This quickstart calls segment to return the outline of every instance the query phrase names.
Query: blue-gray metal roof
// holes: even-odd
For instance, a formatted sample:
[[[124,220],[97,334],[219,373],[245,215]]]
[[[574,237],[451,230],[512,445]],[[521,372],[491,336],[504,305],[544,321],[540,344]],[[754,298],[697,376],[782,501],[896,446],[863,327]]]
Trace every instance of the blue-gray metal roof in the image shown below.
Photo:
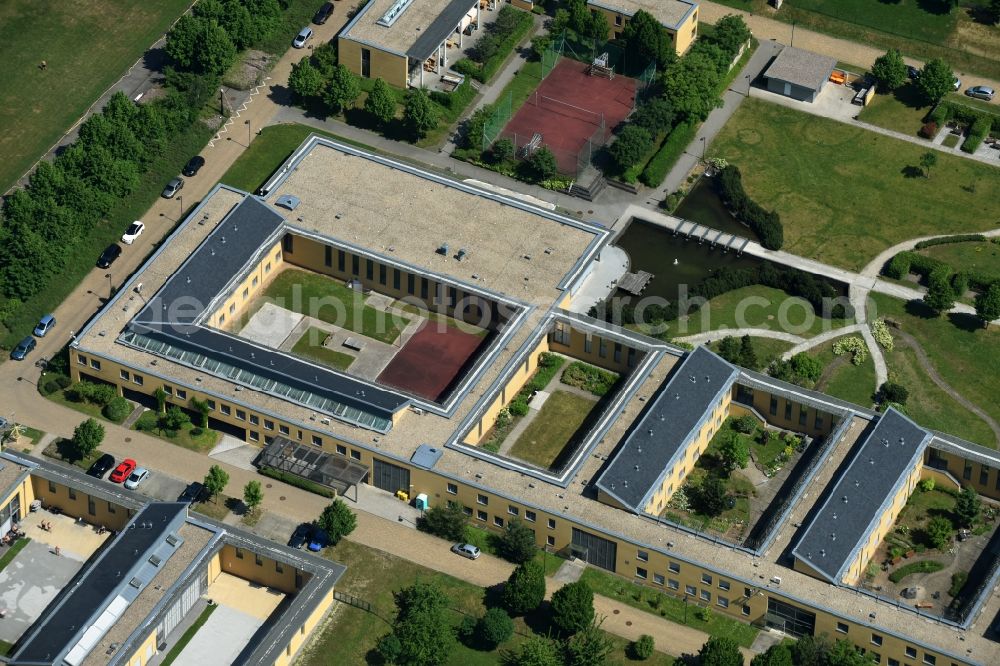
[[[432,469],[443,455],[443,448],[439,447],[435,447],[425,444],[421,444],[411,457],[411,462],[415,465],[424,469]]]
[[[444,42],[460,23],[465,15],[476,5],[477,0],[452,0],[437,16],[431,24],[422,30],[420,35],[407,51],[407,56],[421,62],[427,59]]]
[[[361,425],[383,431],[390,427],[392,414],[410,404],[410,398],[201,324],[206,312],[234,278],[259,261],[284,234],[286,225],[281,215],[254,197],[246,197],[208,236],[128,325],[120,341],[210,372],[220,362],[225,364],[226,377],[238,380],[244,374],[248,379],[242,382],[262,391],[292,399],[299,391],[319,397],[306,400],[309,406]],[[355,410],[371,414],[373,418],[343,416]],[[337,406],[324,407],[323,400],[337,402]]]
[[[130,604],[153,579],[165,560],[169,558],[182,542],[176,535],[176,530],[186,521],[188,505],[184,503],[150,503],[133,517],[128,526],[117,535],[109,546],[78,575],[72,587],[65,591],[34,625],[16,653],[12,663],[62,663],[62,658],[72,651],[83,635],[89,631],[118,596]],[[100,622],[101,636],[109,628]]]
[[[889,409],[871,427],[850,461],[808,524],[792,554],[832,582],[839,582],[856,555],[922,455],[933,435],[894,409]]]
[[[698,347],[687,355],[672,374],[614,454],[611,461],[597,481],[597,487],[637,512],[641,512],[652,492],[658,487],[667,471],[674,465],[725,392],[730,390],[738,374],[739,370],[704,347]]]

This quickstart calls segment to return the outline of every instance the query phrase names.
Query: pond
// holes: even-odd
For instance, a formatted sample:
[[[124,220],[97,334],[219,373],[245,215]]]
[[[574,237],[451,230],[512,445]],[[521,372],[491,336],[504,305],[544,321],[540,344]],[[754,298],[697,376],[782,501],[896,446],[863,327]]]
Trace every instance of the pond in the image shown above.
[[[732,251],[724,251],[720,248],[680,235],[675,236],[672,231],[638,219],[633,220],[614,243],[626,251],[630,259],[630,272],[644,270],[654,275],[643,293],[644,296],[658,296],[673,302],[678,299],[680,285],[697,285],[723,267],[735,269],[760,266],[763,260],[747,255],[738,255]]]
[[[714,189],[711,178],[704,177],[699,180],[680,204],[674,213],[676,217],[693,221],[706,226],[758,242],[760,238],[748,227],[740,223],[731,215]]]

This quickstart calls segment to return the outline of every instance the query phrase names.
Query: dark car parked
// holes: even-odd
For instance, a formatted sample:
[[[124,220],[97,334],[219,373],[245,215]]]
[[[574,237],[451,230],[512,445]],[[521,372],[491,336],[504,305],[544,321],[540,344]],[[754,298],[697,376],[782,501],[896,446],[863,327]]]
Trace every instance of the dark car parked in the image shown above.
[[[200,500],[204,493],[204,484],[197,482],[191,482],[183,492],[178,499],[179,502],[194,503]]]
[[[205,164],[205,158],[199,155],[196,155],[189,160],[182,170],[182,175],[189,177],[194,177]]]
[[[309,523],[302,523],[297,526],[288,543],[289,547],[301,549],[306,544],[312,531],[312,525]]]
[[[334,12],[334,6],[333,2],[325,2],[316,13],[313,19],[313,23],[319,25],[323,25]]]
[[[11,353],[11,358],[15,360],[24,360],[29,353],[35,349],[37,343],[34,337],[29,336],[18,343]]]
[[[110,470],[115,467],[115,460],[113,456],[109,454],[104,454],[96,461],[93,464],[88,471],[87,474],[97,478],[101,478]]]
[[[97,266],[104,269],[109,268],[114,261],[122,254],[122,248],[117,244],[109,245],[100,256],[97,262]]]

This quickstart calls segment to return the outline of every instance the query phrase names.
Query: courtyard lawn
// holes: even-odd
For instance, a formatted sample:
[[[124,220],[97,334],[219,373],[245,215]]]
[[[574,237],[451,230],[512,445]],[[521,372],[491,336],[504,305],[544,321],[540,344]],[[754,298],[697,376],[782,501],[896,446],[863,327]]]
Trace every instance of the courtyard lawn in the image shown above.
[[[392,593],[418,581],[435,583],[448,597],[453,611],[450,615],[455,627],[465,615],[479,617],[485,612],[485,589],[382,552],[343,539],[336,547],[326,548],[325,555],[330,559],[347,566],[347,571],[338,583],[338,591],[352,595],[372,605],[371,613],[343,604],[336,609],[329,620],[318,629],[315,637],[306,647],[296,662],[302,666],[324,666],[330,662],[330,655],[337,655],[338,663],[351,664],[382,663],[370,660],[379,638],[391,630],[391,620],[396,614]],[[515,619],[515,636],[498,650],[477,650],[458,643],[446,662],[445,666],[494,666],[502,663],[501,652],[518,647],[536,629],[547,623],[544,617],[532,617],[529,624],[522,618]],[[616,648],[608,663],[623,666],[628,663],[624,652],[627,642],[615,636],[610,636]],[[670,666],[675,660],[661,653],[656,653],[645,663],[654,666]]]
[[[347,370],[356,358],[346,353],[333,350],[322,345],[328,333],[316,327],[310,327],[295,344],[292,349],[292,353],[317,361],[322,364],[341,370]]]
[[[221,183],[249,192],[256,192],[278,168],[311,133],[377,153],[376,149],[361,143],[349,140],[327,132],[301,124],[281,124],[267,127],[261,130],[248,149],[247,148],[221,178]]]
[[[859,115],[861,121],[916,137],[923,124],[923,119],[931,109],[924,101],[913,82],[908,82],[891,93],[877,93],[868,106],[863,109]]]
[[[758,360],[758,368],[754,368],[754,370],[765,368],[774,360],[778,359],[795,345],[791,343],[780,340],[769,338],[751,336],[751,340]],[[708,346],[712,351],[717,353],[720,345],[720,341],[714,341]]]
[[[714,637],[729,637],[743,647],[750,647],[759,632],[757,628],[711,610],[708,621],[697,618],[697,603],[685,603],[681,599],[668,595],[657,589],[639,587],[626,579],[593,567],[586,567],[580,579],[588,583],[595,593],[621,602],[644,611],[659,615],[678,624],[683,624],[707,633]]]
[[[938,154],[938,162],[929,179],[924,177],[919,163],[924,147],[756,99],[746,99],[712,145],[712,152],[740,168],[748,194],[763,207],[777,209],[784,225],[785,251],[859,271],[883,249],[914,236],[982,231],[993,226],[1000,215],[1000,200],[985,184],[1000,177],[998,168],[954,156]]]
[[[918,251],[919,253],[947,263],[957,271],[965,271],[994,276],[994,279],[1000,279],[1000,244],[988,241],[982,242],[974,242],[956,243],[932,246]]]
[[[189,422],[184,424],[176,431],[165,430],[157,426],[157,415],[152,411],[145,411],[131,428],[155,437],[193,451],[207,453],[214,447],[220,437],[219,433],[208,428],[201,428]]]
[[[808,337],[851,324],[854,320],[834,319],[824,319],[816,314],[810,304],[802,298],[792,296],[781,290],[761,285],[752,285],[727,292],[712,299],[698,311],[684,317],[668,322],[667,336],[677,338],[709,331],[718,331],[721,338],[727,334],[724,329],[757,328],[786,332]]]
[[[545,469],[550,468],[558,459],[597,402],[576,394],[558,390],[553,392],[510,449],[510,455]]]
[[[295,269],[286,269],[275,278],[260,297],[294,312],[308,315],[358,334],[386,343],[391,344],[398,338],[401,331],[408,324],[409,320],[380,311],[363,304],[364,296],[359,292],[349,288],[332,278]]]
[[[5,191],[39,159],[103,93],[113,83],[159,38],[190,4],[190,0],[162,0],[158,2],[139,0],[66,0],[57,4],[22,0],[8,0],[0,4],[0,60],[5,64],[0,71],[0,155],[5,156],[0,166],[0,192]],[[48,68],[43,72],[38,66],[44,59]]]
[[[874,362],[869,354],[861,365],[854,365],[849,352],[837,357],[833,352],[833,347],[837,340],[833,340],[809,351],[810,354],[818,357],[825,369],[814,389],[867,408],[873,404],[873,395],[877,389]],[[860,336],[860,333],[856,333],[845,337]]]

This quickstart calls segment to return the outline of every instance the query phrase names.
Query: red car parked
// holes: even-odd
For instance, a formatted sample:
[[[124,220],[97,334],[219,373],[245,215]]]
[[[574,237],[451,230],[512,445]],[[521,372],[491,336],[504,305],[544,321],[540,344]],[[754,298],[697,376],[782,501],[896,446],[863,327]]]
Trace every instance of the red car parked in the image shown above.
[[[124,459],[112,472],[110,475],[109,480],[115,483],[123,483],[131,474],[135,470],[137,463],[132,459]]]

